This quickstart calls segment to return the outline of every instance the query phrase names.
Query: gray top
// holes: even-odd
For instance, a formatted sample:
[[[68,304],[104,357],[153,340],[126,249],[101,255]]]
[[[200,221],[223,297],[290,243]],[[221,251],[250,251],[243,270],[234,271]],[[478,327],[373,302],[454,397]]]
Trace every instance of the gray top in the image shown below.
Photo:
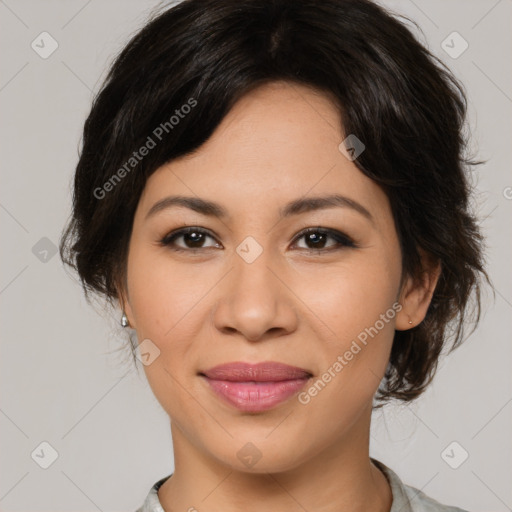
[[[456,507],[444,505],[426,495],[421,491],[413,487],[405,485],[400,479],[396,473],[382,463],[374,459],[370,460],[381,470],[388,479],[391,489],[393,498],[390,512],[467,512],[467,511]],[[156,482],[149,492],[143,504],[136,512],[165,512],[159,500],[157,492],[160,487],[166,480],[172,476],[171,474]]]

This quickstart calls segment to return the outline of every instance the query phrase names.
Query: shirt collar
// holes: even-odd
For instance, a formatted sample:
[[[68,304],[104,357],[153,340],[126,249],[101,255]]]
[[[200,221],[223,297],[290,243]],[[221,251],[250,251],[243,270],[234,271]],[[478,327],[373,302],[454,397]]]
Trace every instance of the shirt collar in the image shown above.
[[[384,474],[388,481],[392,492],[392,504],[390,512],[413,512],[410,501],[408,497],[403,483],[395,472],[378,460],[370,458],[374,465]],[[147,496],[142,507],[136,512],[165,512],[158,497],[158,491],[165,481],[173,475],[171,474],[156,482]]]

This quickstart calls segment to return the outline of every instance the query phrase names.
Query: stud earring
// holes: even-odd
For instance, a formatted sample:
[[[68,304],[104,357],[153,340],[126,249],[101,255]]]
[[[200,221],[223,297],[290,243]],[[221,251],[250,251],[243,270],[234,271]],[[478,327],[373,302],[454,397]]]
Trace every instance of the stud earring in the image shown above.
[[[413,324],[411,323],[413,323],[410,319],[408,323],[411,325]]]
[[[128,319],[124,311],[123,312],[120,323],[123,328],[127,327],[129,324]]]

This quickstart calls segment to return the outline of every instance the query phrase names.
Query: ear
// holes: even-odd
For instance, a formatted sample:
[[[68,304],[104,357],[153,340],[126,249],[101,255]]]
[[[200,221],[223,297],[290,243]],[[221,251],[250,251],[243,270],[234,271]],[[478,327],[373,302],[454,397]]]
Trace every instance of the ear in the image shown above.
[[[403,306],[396,318],[395,330],[407,330],[417,326],[422,322],[425,317],[441,272],[441,263],[430,255],[420,249],[421,265],[422,269],[419,275],[407,277],[404,281],[400,292],[399,303]]]

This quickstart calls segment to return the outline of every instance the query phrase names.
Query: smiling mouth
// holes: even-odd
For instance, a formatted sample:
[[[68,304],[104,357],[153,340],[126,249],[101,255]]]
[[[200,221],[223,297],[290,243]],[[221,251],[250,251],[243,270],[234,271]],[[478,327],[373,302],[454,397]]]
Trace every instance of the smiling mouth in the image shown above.
[[[211,369],[197,374],[207,382],[210,389],[225,402],[245,412],[262,412],[275,407],[300,391],[312,377],[311,373],[301,368],[275,362],[252,363],[236,362],[219,365]]]
[[[309,380],[309,377],[289,380],[256,382],[254,381],[232,381],[211,379],[205,376],[203,376],[213,391],[228,403],[243,411],[250,412],[261,412],[270,409],[287,400],[301,390]]]

